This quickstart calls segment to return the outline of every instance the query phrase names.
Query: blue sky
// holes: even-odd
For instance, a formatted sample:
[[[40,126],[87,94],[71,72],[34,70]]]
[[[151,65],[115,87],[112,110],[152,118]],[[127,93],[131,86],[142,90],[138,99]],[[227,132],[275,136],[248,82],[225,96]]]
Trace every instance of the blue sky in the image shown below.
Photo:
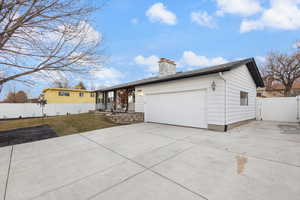
[[[84,81],[88,86],[92,84],[98,87],[105,85],[111,85],[143,78],[157,73],[157,60],[161,57],[172,59],[178,63],[178,71],[183,71],[198,68],[249,57],[255,57],[258,62],[262,62],[269,51],[291,52],[296,41],[300,39],[300,0],[177,0],[162,0],[158,1],[152,0],[143,1],[139,0],[110,0],[101,10],[94,14],[90,23],[94,31],[103,36],[102,47],[107,60],[103,65],[103,70],[94,75],[93,81],[80,78],[72,80],[72,84],[79,80]],[[50,82],[42,81],[30,88],[14,82],[8,83],[1,94],[0,98],[15,86],[17,91],[22,89],[30,93],[30,96],[38,96],[43,88],[51,86]]]

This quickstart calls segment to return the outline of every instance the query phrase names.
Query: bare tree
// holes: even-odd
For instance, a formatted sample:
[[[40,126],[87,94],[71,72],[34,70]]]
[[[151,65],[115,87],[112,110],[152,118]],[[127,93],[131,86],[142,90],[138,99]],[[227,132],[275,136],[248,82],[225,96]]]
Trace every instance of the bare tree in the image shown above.
[[[77,73],[86,74],[100,65],[103,60],[99,48],[101,41],[101,36],[96,34],[92,27],[87,22],[92,12],[99,8],[92,0],[87,1],[83,0],[0,0],[0,75],[0,88],[5,83],[9,81],[21,81],[27,84],[31,84],[35,81],[28,75],[37,74],[42,78],[48,75],[53,77],[53,72]],[[101,3],[96,1],[98,6]]]
[[[287,96],[292,96],[292,88],[295,81],[300,78],[300,52],[298,49],[297,51],[291,54],[277,53],[271,52],[267,57],[267,59],[262,71],[265,78],[269,83],[274,81],[279,82],[284,86],[284,95]]]
[[[26,103],[28,100],[27,94],[24,91],[20,90],[22,91],[14,92],[9,92],[7,95],[7,96],[3,102],[6,103]]]
[[[56,88],[71,88],[71,86],[70,86],[68,81],[60,80],[55,80],[53,83],[53,87]]]
[[[0,71],[0,81],[4,76],[4,72],[2,71]],[[0,94],[3,88],[3,84],[0,84]]]
[[[52,84],[51,86],[55,88],[71,88],[70,82],[66,75],[62,72],[57,72],[56,71],[55,76],[50,76],[50,80],[52,80]]]

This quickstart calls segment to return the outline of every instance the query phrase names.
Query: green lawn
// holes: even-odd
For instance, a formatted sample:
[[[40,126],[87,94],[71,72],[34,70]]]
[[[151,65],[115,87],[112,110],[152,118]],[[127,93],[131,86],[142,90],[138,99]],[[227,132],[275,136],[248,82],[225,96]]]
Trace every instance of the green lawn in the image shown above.
[[[43,125],[48,125],[60,136],[73,134],[77,133],[82,132],[111,127],[121,125],[111,122],[106,116],[97,115],[90,113],[86,114],[78,114],[74,115],[50,117],[44,118],[40,118],[22,119],[14,120],[0,121],[0,131],[10,130],[19,128],[23,128],[36,126]]]

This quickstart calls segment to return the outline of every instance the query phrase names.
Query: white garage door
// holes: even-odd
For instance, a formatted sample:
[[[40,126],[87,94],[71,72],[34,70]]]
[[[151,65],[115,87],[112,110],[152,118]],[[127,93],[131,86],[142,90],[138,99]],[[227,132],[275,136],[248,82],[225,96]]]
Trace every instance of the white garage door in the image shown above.
[[[187,91],[153,94],[146,94],[145,115],[145,122],[151,122],[162,123],[176,125],[195,127],[202,128],[207,128],[206,113],[206,90],[195,90],[191,91]]]

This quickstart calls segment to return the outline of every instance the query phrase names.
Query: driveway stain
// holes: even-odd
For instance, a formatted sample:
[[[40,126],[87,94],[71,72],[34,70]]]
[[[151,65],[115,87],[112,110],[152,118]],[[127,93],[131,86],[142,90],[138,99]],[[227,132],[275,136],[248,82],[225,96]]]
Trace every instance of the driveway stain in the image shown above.
[[[300,125],[278,125],[278,126],[280,129],[281,134],[300,134]]]
[[[247,158],[241,155],[237,155],[239,156],[236,156],[237,166],[237,174],[239,174],[243,173],[244,169],[245,171],[245,166],[248,160]]]

